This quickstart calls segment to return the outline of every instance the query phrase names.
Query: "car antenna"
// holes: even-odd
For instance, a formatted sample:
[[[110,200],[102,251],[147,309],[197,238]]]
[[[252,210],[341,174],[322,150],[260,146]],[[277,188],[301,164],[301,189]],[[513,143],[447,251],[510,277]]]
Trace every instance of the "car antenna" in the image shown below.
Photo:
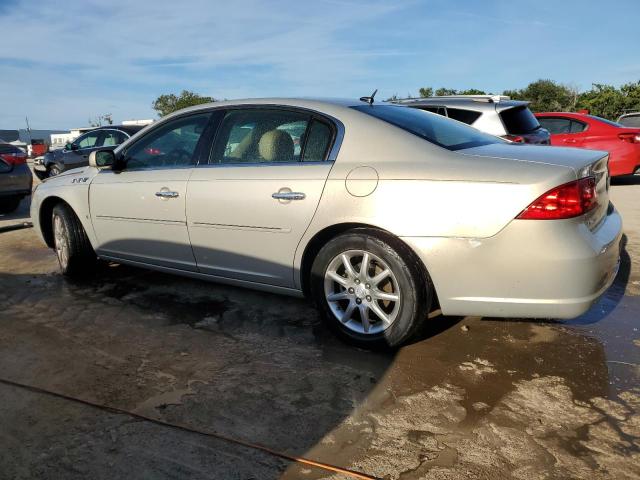
[[[374,98],[378,90],[379,89],[375,89],[371,96],[366,96],[360,97],[360,99],[359,100],[367,103],[370,105],[372,105],[374,101]]]

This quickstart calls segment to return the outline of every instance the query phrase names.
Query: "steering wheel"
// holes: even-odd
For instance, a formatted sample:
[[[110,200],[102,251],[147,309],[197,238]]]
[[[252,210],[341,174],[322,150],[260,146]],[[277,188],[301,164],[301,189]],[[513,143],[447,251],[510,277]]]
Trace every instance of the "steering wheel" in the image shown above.
[[[165,157],[165,162],[168,161],[175,165],[182,164],[186,164],[191,163],[192,153],[181,147],[177,147],[169,152]]]

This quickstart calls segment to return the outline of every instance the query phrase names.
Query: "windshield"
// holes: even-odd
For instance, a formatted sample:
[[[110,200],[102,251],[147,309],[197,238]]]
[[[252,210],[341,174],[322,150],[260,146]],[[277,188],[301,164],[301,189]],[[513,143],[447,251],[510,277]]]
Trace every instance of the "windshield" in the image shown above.
[[[442,116],[417,109],[396,105],[362,105],[350,107],[354,109],[377,118],[402,129],[432,143],[449,150],[457,150],[504,142],[498,138],[481,132],[460,122],[454,121]]]

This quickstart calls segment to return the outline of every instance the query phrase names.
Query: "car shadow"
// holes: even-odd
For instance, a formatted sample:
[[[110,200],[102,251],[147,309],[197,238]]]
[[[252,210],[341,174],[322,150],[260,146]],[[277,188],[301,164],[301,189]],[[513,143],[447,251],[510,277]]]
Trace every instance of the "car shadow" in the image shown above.
[[[0,356],[4,376],[99,403],[138,412],[173,423],[216,431],[223,435],[327,463],[348,466],[370,454],[372,445],[385,456],[399,455],[393,448],[395,438],[407,448],[419,448],[431,436],[429,418],[460,419],[441,427],[462,436],[514,390],[516,382],[543,377],[563,377],[578,399],[607,396],[609,379],[602,344],[586,336],[549,332],[527,324],[486,322],[471,318],[464,319],[464,328],[456,328],[463,318],[434,316],[416,341],[396,351],[376,352],[359,349],[341,342],[325,327],[314,307],[304,300],[181,277],[120,264],[103,262],[95,274],[80,281],[68,281],[55,272],[55,257],[40,245],[30,230],[0,234],[0,245],[7,253],[0,261],[0,320],[3,326]],[[139,459],[146,469],[158,469],[159,458]],[[420,460],[427,466],[438,466],[438,451]],[[575,369],[577,355],[590,360],[590,368]],[[385,462],[371,464],[364,470],[377,475]],[[320,473],[306,472],[304,478],[323,478]],[[49,432],[43,440],[54,441],[56,432]],[[176,453],[192,445],[176,444]],[[45,254],[51,257],[46,269],[43,265]],[[113,452],[114,460],[127,452]]]

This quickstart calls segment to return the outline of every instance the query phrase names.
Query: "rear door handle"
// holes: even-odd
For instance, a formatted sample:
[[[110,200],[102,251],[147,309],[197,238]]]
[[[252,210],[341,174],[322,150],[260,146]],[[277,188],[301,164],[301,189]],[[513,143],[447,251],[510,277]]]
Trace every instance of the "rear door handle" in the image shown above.
[[[302,200],[306,198],[306,197],[305,193],[301,192],[277,192],[272,194],[272,198],[274,199],[281,200]]]
[[[156,192],[155,195],[156,196],[162,199],[175,198],[179,197],[179,193],[174,191],[164,190],[163,188],[163,190]]]

